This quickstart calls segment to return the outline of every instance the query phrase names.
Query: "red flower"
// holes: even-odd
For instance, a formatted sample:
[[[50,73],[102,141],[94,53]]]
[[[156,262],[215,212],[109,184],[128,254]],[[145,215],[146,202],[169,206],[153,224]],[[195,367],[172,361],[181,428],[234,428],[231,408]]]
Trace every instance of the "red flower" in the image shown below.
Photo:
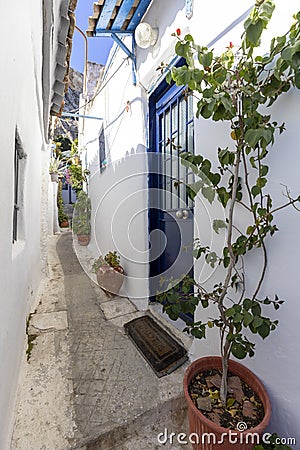
[[[176,30],[176,35],[179,36],[181,35],[181,30],[182,29],[178,28]]]
[[[232,42],[230,40],[229,47],[229,48],[233,48],[234,46]]]

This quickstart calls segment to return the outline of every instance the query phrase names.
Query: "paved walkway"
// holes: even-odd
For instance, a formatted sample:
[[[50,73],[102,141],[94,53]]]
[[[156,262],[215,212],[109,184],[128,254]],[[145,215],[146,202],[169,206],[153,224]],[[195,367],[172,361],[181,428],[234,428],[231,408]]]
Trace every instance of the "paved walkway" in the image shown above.
[[[44,286],[37,309],[31,318],[28,332],[32,335],[37,335],[20,392],[20,401],[12,443],[12,450],[65,450],[69,449],[138,450],[161,448],[156,436],[167,427],[170,432],[187,432],[185,403],[182,392],[182,380],[185,366],[168,376],[158,379],[123,331],[123,324],[140,314],[127,299],[107,296],[83,271],[72,248],[72,236],[69,231],[58,237],[50,238],[49,255],[49,278]],[[167,444],[163,448],[168,449],[191,448],[186,445]]]
[[[72,222],[74,209],[75,204],[71,204],[68,203],[64,204],[63,209],[64,209],[64,213],[68,216],[69,222],[70,223]]]

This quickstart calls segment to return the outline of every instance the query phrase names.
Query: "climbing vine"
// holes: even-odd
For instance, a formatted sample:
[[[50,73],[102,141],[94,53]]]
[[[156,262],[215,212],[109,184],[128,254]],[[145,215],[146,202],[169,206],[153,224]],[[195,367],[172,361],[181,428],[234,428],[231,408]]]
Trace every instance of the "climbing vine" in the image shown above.
[[[280,96],[293,88],[300,89],[300,11],[294,17],[294,22],[286,34],[272,39],[268,54],[259,57],[256,50],[260,44],[263,31],[267,26],[272,16],[274,5],[271,0],[259,0],[245,23],[241,44],[238,49],[231,43],[220,56],[206,47],[197,45],[190,33],[182,38],[178,29],[175,34],[177,41],[175,49],[177,55],[184,58],[186,62],[183,66],[172,68],[167,75],[167,81],[186,86],[186,95],[194,95],[197,99],[197,116],[217,122],[222,121],[230,124],[231,147],[219,147],[217,151],[218,167],[214,168],[213,160],[186,152],[181,153],[182,164],[194,172],[197,181],[188,186],[188,194],[193,201],[200,194],[211,204],[216,201],[222,205],[226,219],[214,218],[213,230],[218,234],[222,228],[226,229],[226,242],[220,255],[201,243],[199,239],[195,242],[194,255],[196,259],[203,258],[213,267],[219,265],[224,267],[224,276],[209,293],[197,280],[186,277],[180,285],[176,282],[171,283],[172,288],[159,295],[165,310],[172,319],[177,319],[181,312],[194,312],[198,304],[205,308],[212,304],[216,306],[217,316],[206,322],[187,323],[187,331],[197,338],[204,339],[208,328],[218,328],[220,335],[220,342],[223,365],[223,375],[220,395],[222,402],[226,403],[228,363],[231,354],[240,359],[254,355],[255,344],[248,339],[247,330],[265,339],[276,328],[278,321],[265,316],[263,312],[265,305],[273,305],[276,311],[284,301],[277,296],[273,299],[260,297],[260,292],[265,275],[268,261],[266,241],[278,231],[274,218],[275,213],[289,206],[296,208],[300,200],[300,196],[293,196],[285,186],[285,202],[275,208],[271,195],[267,190],[269,167],[266,159],[277,136],[285,131],[285,124],[274,121],[269,111]],[[245,267],[244,260],[247,254],[256,250],[261,251],[263,259],[262,270],[258,275],[256,285],[251,295],[246,296]],[[249,221],[243,230],[237,226],[235,213],[237,205],[243,208]],[[166,70],[164,63],[159,69]]]

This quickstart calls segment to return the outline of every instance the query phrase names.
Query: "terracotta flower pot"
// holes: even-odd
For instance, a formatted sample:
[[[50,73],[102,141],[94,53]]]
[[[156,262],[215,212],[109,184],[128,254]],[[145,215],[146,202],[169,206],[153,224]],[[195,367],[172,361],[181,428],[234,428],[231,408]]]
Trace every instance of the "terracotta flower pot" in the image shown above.
[[[108,265],[101,265],[96,273],[97,281],[100,287],[105,290],[109,292],[114,294],[118,294],[122,286],[124,278],[124,271],[121,266],[114,268]]]
[[[60,227],[64,228],[69,227],[69,222],[67,220],[63,220],[60,224]]]
[[[188,390],[191,381],[197,374],[207,370],[215,369],[219,370],[222,369],[222,361],[221,357],[215,357],[203,357],[193,362],[188,368],[184,377],[184,392],[188,406],[188,410],[190,433],[194,433],[192,440],[193,450],[215,450],[219,449],[234,450],[251,450],[258,443],[258,439],[262,434],[268,425],[271,417],[271,404],[266,390],[258,378],[248,369],[238,362],[229,360],[229,371],[238,376],[251,387],[260,399],[264,407],[265,414],[263,419],[256,427],[244,431],[232,430],[221,427],[204,416],[197,408],[190,397]],[[200,437],[198,444],[196,436]]]
[[[89,244],[90,240],[90,235],[77,235],[77,237],[79,245],[83,246],[87,246]]]

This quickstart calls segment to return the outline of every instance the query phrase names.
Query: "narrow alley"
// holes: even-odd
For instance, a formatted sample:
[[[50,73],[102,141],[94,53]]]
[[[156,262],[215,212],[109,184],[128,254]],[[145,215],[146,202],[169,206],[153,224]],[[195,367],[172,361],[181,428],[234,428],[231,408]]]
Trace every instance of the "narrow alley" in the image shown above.
[[[152,449],[161,448],[156,437],[167,428],[171,431],[187,432],[185,403],[182,392],[182,378],[186,365],[166,377],[158,379],[123,331],[123,324],[140,314],[127,299],[119,297],[109,297],[85,274],[73,250],[71,232],[49,238],[49,277],[41,293],[37,309],[30,319],[28,334],[36,336],[25,372],[20,397],[20,403],[13,437],[12,450],[22,450],[111,449]],[[174,444],[163,448],[178,448]]]
[[[299,408],[300,334],[299,284],[300,280],[300,149],[300,0],[239,0],[200,2],[192,0],[32,0],[28,2],[0,2],[2,72],[0,76],[1,193],[0,246],[0,450],[191,450],[216,449],[237,450],[234,434],[238,433],[238,449],[300,448]]]

